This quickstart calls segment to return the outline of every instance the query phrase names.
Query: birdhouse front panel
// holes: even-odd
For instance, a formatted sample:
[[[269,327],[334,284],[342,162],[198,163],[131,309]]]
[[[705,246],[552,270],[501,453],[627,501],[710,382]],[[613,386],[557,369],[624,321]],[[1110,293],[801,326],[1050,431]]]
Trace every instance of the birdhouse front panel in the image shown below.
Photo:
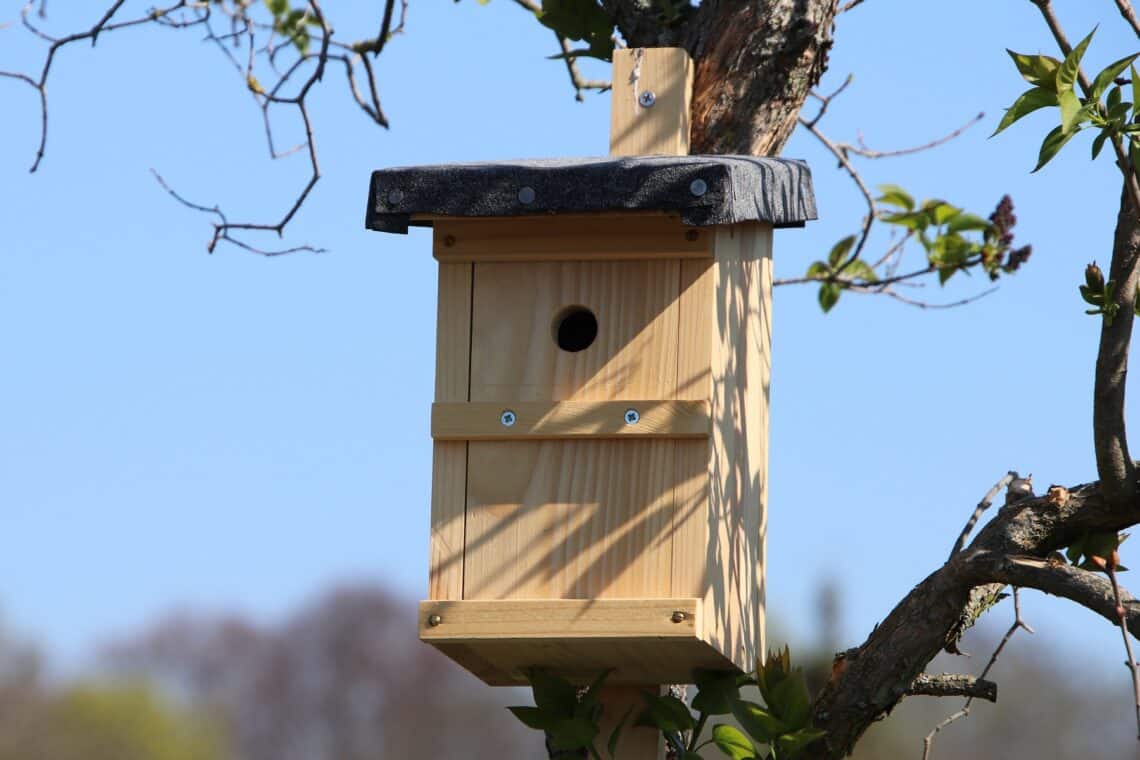
[[[421,604],[420,636],[490,684],[523,683],[528,668],[541,667],[584,681],[611,667],[611,683],[690,682],[694,668],[750,669],[763,646],[763,567],[770,325],[771,244],[773,224],[794,224],[814,213],[796,182],[774,183],[779,200],[749,201],[741,219],[728,199],[790,168],[792,180],[803,165],[775,161],[685,157],[598,162],[609,170],[602,199],[584,194],[566,202],[566,192],[598,177],[594,163],[570,166],[498,165],[477,170],[463,183],[451,167],[446,197],[430,168],[375,173],[369,224],[398,232],[410,223],[430,223],[440,272],[436,392],[432,415],[434,446],[429,599]],[[648,208],[627,208],[630,195],[649,192]],[[761,172],[744,183],[731,170],[739,164]],[[501,199],[499,213],[487,206],[487,195]]]

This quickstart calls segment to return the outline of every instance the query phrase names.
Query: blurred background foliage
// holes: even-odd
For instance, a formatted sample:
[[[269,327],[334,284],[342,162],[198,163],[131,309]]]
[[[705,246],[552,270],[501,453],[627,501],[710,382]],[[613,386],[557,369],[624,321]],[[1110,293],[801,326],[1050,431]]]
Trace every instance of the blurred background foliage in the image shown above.
[[[33,646],[9,631],[0,631],[0,760],[378,760],[382,758],[459,758],[478,760],[543,757],[541,742],[502,708],[527,699],[527,691],[488,688],[415,639],[416,604],[373,585],[335,587],[277,624],[257,624],[245,618],[185,612],[167,616],[100,648],[86,672],[65,677],[54,675]],[[938,735],[933,756],[941,760],[963,758],[1120,760],[1135,753],[1127,695],[1090,680],[1082,666],[1082,653],[1047,651],[1021,632],[1006,649],[991,675],[999,684],[998,704],[975,703],[969,718],[955,722]],[[921,758],[922,740],[932,727],[961,706],[961,700],[910,698],[868,733],[855,758]],[[833,585],[819,591],[815,650],[792,650],[814,690],[827,678],[842,622],[842,592]],[[929,671],[970,672],[981,668],[1004,631],[1001,608],[963,641],[972,658],[942,656]]]

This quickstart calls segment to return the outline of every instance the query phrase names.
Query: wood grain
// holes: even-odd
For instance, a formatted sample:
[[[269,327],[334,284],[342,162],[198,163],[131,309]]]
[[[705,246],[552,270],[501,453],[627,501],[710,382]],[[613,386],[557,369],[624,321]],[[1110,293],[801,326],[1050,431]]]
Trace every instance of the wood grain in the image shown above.
[[[470,442],[464,599],[591,599],[670,596],[671,543],[669,535],[673,514],[674,441],[666,440],[627,440],[606,439],[584,441]]]
[[[760,223],[718,228],[715,249],[712,357],[712,400],[713,422],[712,451],[709,474],[709,591],[705,596],[706,638],[741,667],[750,668],[764,652],[764,549],[766,525],[768,405],[770,374],[771,304],[771,227]]]
[[[467,442],[436,442],[433,446],[433,464],[429,561],[429,599],[461,599],[463,594],[463,567],[467,473]],[[439,280],[437,309],[436,400],[440,402],[465,402],[469,396],[471,293],[472,264],[442,263],[439,267]]]
[[[506,403],[500,402],[466,403],[435,403],[432,408],[432,436],[437,440],[507,440],[626,438],[708,438],[710,431],[710,409],[708,400],[692,401],[629,400],[604,402],[584,401]],[[509,426],[503,425],[502,416],[506,410],[513,415],[514,422]],[[640,416],[636,423],[629,423],[625,416],[632,410]]]
[[[641,48],[616,50],[613,55],[610,143],[610,156],[664,155],[687,155],[689,151],[690,129],[690,106],[693,75],[693,64],[686,51],[680,48]],[[639,101],[640,96],[648,92],[654,93],[653,106],[645,107]]]
[[[675,398],[677,383],[677,295],[679,291],[680,261],[645,261],[536,263],[475,263],[470,398],[471,402],[596,401]],[[594,313],[598,327],[597,339],[585,350],[574,352],[563,351],[554,340],[555,322],[567,307],[582,306]]]
[[[528,261],[589,261],[694,258],[711,258],[715,232],[710,228],[690,227],[683,224],[678,217],[654,212],[615,214],[546,215],[502,218],[442,218],[434,221],[433,254],[440,262]]]

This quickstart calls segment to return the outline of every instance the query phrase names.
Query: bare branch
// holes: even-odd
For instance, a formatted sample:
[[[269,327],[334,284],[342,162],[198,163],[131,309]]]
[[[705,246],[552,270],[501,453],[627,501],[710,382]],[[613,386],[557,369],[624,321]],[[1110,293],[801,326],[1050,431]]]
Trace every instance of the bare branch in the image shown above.
[[[1127,664],[1132,680],[1137,722],[1138,741],[1140,741],[1140,664],[1135,659],[1133,653],[1127,625],[1127,614],[1122,602],[1122,593],[1116,577],[1117,558],[1114,552],[1105,567],[1113,592],[1113,599],[1127,657]]]
[[[939,675],[932,675],[924,674],[914,679],[906,695],[913,696],[953,697],[958,696],[981,699],[992,702],[997,702],[997,683],[968,675],[943,673]]]
[[[584,102],[583,90],[597,90],[601,92],[608,91],[611,87],[611,83],[603,80],[590,80],[583,77],[577,65],[576,59],[568,40],[555,33],[555,36],[559,43],[564,61],[572,84],[575,90],[575,99],[580,102]]]
[[[956,129],[940,137],[917,146],[890,151],[880,151],[869,148],[865,143],[861,134],[857,138],[855,146],[844,143],[840,146],[846,151],[871,159],[890,158],[911,155],[933,149],[945,144],[959,137],[985,117],[985,112],[981,112]]]
[[[1139,38],[1140,36],[1140,24],[1131,4],[1130,0],[1115,0],[1120,13],[1132,28]]]
[[[950,559],[962,550],[967,539],[983,513],[992,505],[993,499],[1019,475],[1013,471],[1008,471],[985,495],[978,504],[954,545],[950,553]]]

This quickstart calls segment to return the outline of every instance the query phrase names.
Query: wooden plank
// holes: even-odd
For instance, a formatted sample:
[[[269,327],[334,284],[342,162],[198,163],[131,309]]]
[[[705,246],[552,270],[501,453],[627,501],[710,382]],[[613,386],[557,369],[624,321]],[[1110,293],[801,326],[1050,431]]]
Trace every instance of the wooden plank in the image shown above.
[[[582,441],[470,442],[464,599],[591,599],[669,596],[672,544],[674,440],[599,439]]]
[[[631,213],[618,215],[607,214],[509,217],[505,218],[446,218],[434,222],[433,255],[440,261],[486,261],[635,260],[665,258],[712,258],[713,228],[687,227],[678,217],[655,213]]]
[[[612,402],[577,401],[508,403],[496,402],[470,403],[435,403],[432,409],[432,436],[437,440],[585,439],[606,438],[707,438],[710,431],[709,401],[689,401],[631,400]],[[503,414],[509,414],[510,426],[503,424]],[[628,418],[634,412],[637,418]]]
[[[761,223],[718,228],[715,252],[712,358],[712,454],[709,467],[709,590],[705,597],[705,638],[743,668],[749,668],[764,651],[763,615],[764,593],[764,555],[767,467],[768,401],[770,371],[771,301],[771,227]]]
[[[709,441],[677,442],[674,475],[674,510],[672,530],[673,551],[671,593],[675,595],[703,597],[708,591],[707,559],[709,527],[707,514],[708,502],[710,448]],[[678,383],[677,396],[684,399],[711,399],[711,343],[713,332],[713,293],[714,263],[706,260],[685,260],[681,266],[679,309]]]
[[[581,684],[590,683],[603,670],[614,668],[606,683],[613,684],[692,683],[694,669],[729,670],[737,667],[705,641],[695,638],[644,638],[626,637],[619,639],[592,638],[586,639],[496,640],[475,640],[467,642],[428,641],[431,645],[490,685],[526,685],[525,671],[533,667],[541,667]]]
[[[690,125],[690,107],[693,73],[693,64],[686,51],[679,48],[639,48],[615,50],[613,58],[611,110],[610,155],[619,156],[665,154],[670,155],[687,155],[689,151]],[[647,93],[653,93],[652,106],[643,105]]]
[[[467,474],[467,444],[463,442],[436,442],[433,447],[433,464],[429,561],[429,599],[461,599],[463,592],[463,568]],[[472,264],[440,263],[437,314],[436,380],[435,395],[438,402],[465,402],[469,396]]]
[[[425,641],[466,642],[479,639],[502,640],[582,639],[591,638],[617,639],[626,638],[701,638],[699,629],[701,600],[680,598],[636,599],[623,598],[599,600],[546,599],[504,600],[424,601],[420,603],[419,620],[420,638]]]
[[[679,291],[680,261],[649,261],[533,263],[475,263],[472,327],[471,402],[592,401],[676,398],[678,326],[677,295]],[[569,306],[586,307],[597,319],[597,337],[587,349],[573,352],[560,349],[556,341],[556,322]]]

